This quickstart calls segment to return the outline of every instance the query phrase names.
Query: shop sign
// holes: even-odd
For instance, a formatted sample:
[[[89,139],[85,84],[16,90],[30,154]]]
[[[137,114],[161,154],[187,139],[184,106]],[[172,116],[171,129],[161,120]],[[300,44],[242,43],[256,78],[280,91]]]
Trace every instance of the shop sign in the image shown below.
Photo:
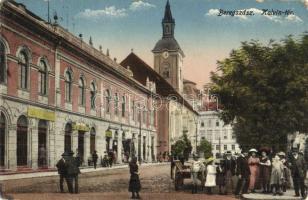
[[[105,137],[110,137],[111,139],[112,135],[112,131],[110,130],[106,130],[105,135]]]
[[[55,112],[44,109],[37,108],[31,107],[29,107],[28,110],[28,117],[30,117],[34,118],[41,119],[49,121],[55,121]]]
[[[80,123],[74,122],[72,125],[73,130],[83,131],[87,132],[91,130],[90,129],[89,125],[82,123]]]

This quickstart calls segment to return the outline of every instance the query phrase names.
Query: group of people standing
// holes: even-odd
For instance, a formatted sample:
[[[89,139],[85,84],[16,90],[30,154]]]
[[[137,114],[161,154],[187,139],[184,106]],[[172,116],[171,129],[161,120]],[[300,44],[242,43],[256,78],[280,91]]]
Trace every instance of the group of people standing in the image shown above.
[[[79,193],[78,186],[78,175],[80,174],[80,170],[79,168],[81,164],[80,158],[77,153],[76,157],[73,157],[74,153],[73,151],[67,151],[62,154],[62,158],[57,162],[56,166],[58,170],[58,172],[60,176],[60,190],[62,194],[64,191],[64,185],[63,187],[64,180],[66,181],[68,189],[70,193]]]
[[[197,156],[195,154],[191,167],[191,171],[193,183],[192,193],[197,193],[197,173],[204,169],[205,179],[203,186],[207,188],[208,195],[212,193],[212,188],[218,186],[219,194],[226,195],[234,192],[236,196],[247,193],[255,193],[257,188],[261,188],[263,193],[271,193],[274,195],[281,195],[291,186],[291,182],[293,182],[295,192],[295,196],[299,196],[306,197],[306,188],[305,184],[306,172],[306,163],[302,154],[298,150],[297,148],[292,148],[291,152],[287,155],[283,152],[279,152],[275,154],[271,154],[267,149],[260,149],[259,152],[255,149],[251,149],[247,152],[243,152],[233,156],[229,151],[225,154],[223,159],[215,159],[212,157],[203,162],[199,161]]]

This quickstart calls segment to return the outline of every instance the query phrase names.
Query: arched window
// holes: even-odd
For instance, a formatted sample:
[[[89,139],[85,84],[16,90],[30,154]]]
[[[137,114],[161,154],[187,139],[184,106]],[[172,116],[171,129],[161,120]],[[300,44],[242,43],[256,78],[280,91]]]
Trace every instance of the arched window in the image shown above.
[[[28,133],[28,121],[26,117],[24,116],[20,116],[17,122],[17,166],[27,166],[28,148],[27,149],[28,139],[27,135]]]
[[[19,61],[20,69],[20,87],[23,89],[27,89],[28,87],[28,74],[29,60],[27,55],[25,51],[21,51],[19,55],[20,63]]]
[[[118,93],[115,93],[114,102],[114,111],[115,115],[118,115],[119,107],[118,103],[119,101]]]
[[[91,105],[91,109],[95,109],[96,105],[95,100],[96,102],[96,95],[97,91],[96,90],[95,84],[93,81],[90,86],[90,97]]]
[[[45,95],[47,94],[47,85],[48,69],[46,63],[44,60],[41,60],[39,66],[40,64],[39,68],[40,66],[39,73],[39,90],[40,94]]]
[[[85,86],[83,77],[80,77],[79,82],[79,105],[84,106],[85,104]]]
[[[67,102],[71,102],[72,88],[72,75],[70,71],[66,71],[65,76],[65,99]]]
[[[6,126],[6,122],[4,114],[1,111],[0,114],[0,167],[3,167],[5,164],[5,138]]]
[[[126,100],[124,95],[122,98],[122,117],[125,117],[126,107]]]
[[[90,133],[90,153],[93,153],[94,151],[95,149],[96,151],[95,146],[96,132],[94,127],[92,127]]]
[[[66,152],[71,151],[71,141],[72,127],[71,123],[67,123],[65,127],[64,146],[64,151]]]
[[[109,113],[110,112],[110,108],[111,94],[109,89],[106,89],[105,93],[106,103],[105,102],[106,109],[106,113]]]
[[[0,44],[0,83],[5,83],[6,73],[6,66],[5,59],[6,53],[4,44],[1,41]]]

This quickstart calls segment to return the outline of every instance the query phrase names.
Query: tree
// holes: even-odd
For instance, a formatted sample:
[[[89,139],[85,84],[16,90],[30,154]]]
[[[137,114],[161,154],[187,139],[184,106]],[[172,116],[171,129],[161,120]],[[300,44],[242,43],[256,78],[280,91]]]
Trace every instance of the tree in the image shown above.
[[[268,45],[264,45],[257,41],[243,42],[240,48],[231,52],[230,57],[218,62],[217,72],[211,74],[211,78],[213,85],[212,91],[219,96],[220,103],[223,109],[220,113],[220,116],[226,124],[233,124],[238,143],[245,149],[252,147],[268,146],[274,148],[274,150],[285,150],[287,139],[287,134],[297,131],[304,132],[308,132],[308,34],[306,31],[300,38],[296,40],[290,35],[279,43],[271,41]]]
[[[177,140],[171,147],[173,155],[179,157],[184,156],[185,160],[188,160],[189,155],[191,152],[192,148],[191,141],[188,139],[187,134],[184,133],[179,140]]]
[[[201,151],[204,155],[204,159],[205,157],[206,159],[212,156],[212,146],[210,142],[204,139],[202,140],[201,140],[200,144],[197,148],[197,149],[200,154]]]

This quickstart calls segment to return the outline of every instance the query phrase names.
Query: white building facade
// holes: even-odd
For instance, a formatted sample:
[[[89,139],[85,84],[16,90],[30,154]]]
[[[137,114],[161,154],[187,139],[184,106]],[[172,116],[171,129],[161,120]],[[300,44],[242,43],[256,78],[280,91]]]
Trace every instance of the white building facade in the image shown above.
[[[223,121],[219,118],[218,113],[217,111],[203,111],[198,113],[200,114],[199,118],[198,139],[199,142],[204,139],[208,140],[212,145],[212,152],[214,157],[218,157],[218,156],[223,154],[228,151],[235,153],[239,151],[239,146],[236,141],[236,138],[231,125],[225,125]]]

